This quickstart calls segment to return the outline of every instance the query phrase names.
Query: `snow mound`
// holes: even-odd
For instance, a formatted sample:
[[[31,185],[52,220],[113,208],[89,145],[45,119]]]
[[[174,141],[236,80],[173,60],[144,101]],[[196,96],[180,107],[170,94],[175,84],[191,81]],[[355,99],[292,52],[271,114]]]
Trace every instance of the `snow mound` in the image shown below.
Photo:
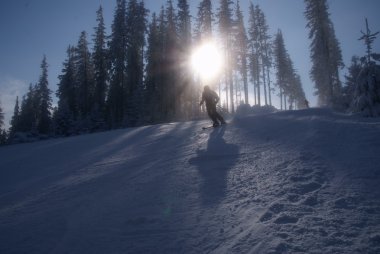
[[[266,114],[276,112],[277,110],[275,107],[267,105],[268,106],[259,106],[257,105],[251,106],[248,104],[242,104],[238,106],[236,112],[236,117],[240,117],[252,114],[258,115],[259,114]]]
[[[380,157],[377,152],[380,145],[380,121],[338,114],[326,109],[305,110],[252,115],[237,118],[225,126],[206,130],[201,130],[207,121],[155,125],[5,147],[0,147],[0,253],[250,253],[380,253],[380,188]]]

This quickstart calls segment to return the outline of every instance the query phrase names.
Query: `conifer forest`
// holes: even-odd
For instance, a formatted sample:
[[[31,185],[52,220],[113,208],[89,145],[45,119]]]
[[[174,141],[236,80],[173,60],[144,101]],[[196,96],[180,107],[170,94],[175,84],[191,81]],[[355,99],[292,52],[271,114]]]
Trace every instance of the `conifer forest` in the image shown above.
[[[205,109],[199,106],[201,93],[204,85],[208,85],[219,94],[221,99],[219,109],[225,114],[233,114],[243,105],[273,107],[274,98],[280,101],[280,110],[290,110],[307,108],[308,104],[300,77],[285,44],[286,35],[279,28],[275,34],[271,34],[265,14],[259,6],[251,2],[247,12],[242,11],[239,0],[200,0],[195,17],[190,14],[189,0],[168,0],[158,13],[149,11],[142,0],[116,0],[116,6],[113,16],[112,26],[108,29],[105,24],[102,5],[97,11],[93,31],[84,31],[80,34],[76,45],[68,45],[55,93],[49,88],[48,75],[48,56],[42,56],[38,83],[31,83],[28,92],[21,98],[15,98],[15,104],[9,130],[2,130],[0,142],[4,144],[17,142],[24,135],[42,138],[68,136],[120,128],[176,121],[196,120],[205,117]],[[352,112],[362,112],[368,116],[380,116],[379,55],[371,51],[377,33],[370,32],[368,21],[362,39],[368,49],[364,57],[354,56],[348,73],[342,81],[341,72],[344,66],[340,47],[329,12],[328,0],[304,0],[306,25],[309,31],[310,49],[310,59],[312,66],[310,77],[314,84],[315,94],[318,98],[318,106],[325,106]],[[224,62],[218,75],[211,79],[205,79],[192,67],[191,60],[194,49],[210,41],[216,46]],[[0,129],[4,124],[4,115],[0,107]]]

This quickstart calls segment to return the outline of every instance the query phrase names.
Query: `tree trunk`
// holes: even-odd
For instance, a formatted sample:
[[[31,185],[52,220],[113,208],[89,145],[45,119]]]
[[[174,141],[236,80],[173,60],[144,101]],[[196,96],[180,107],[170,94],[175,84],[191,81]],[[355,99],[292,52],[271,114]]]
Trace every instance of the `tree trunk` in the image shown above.
[[[264,95],[265,101],[265,105],[268,105],[267,98],[267,94],[266,79],[266,75],[264,63],[263,61],[262,66],[262,70],[263,76],[262,74],[263,79]]]

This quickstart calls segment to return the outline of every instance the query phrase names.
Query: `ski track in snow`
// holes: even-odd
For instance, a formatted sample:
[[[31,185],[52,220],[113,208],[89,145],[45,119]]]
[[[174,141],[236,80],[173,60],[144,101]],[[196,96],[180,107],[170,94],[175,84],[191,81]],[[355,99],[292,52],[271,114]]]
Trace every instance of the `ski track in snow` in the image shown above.
[[[323,109],[307,110],[236,118],[226,126],[202,131],[206,121],[168,124],[135,128],[0,148],[0,253],[380,253],[380,185],[379,172],[380,122],[339,115]]]

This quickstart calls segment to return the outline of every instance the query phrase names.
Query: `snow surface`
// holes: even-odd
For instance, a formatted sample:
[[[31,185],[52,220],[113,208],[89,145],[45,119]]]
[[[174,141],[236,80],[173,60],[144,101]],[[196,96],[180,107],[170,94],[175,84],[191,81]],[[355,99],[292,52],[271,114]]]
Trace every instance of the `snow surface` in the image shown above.
[[[201,126],[208,125],[207,121],[176,123],[135,128],[5,147],[0,148],[0,253],[268,253],[380,253],[380,120],[360,118],[336,114],[324,108],[259,115],[240,116],[224,127],[202,130]]]

